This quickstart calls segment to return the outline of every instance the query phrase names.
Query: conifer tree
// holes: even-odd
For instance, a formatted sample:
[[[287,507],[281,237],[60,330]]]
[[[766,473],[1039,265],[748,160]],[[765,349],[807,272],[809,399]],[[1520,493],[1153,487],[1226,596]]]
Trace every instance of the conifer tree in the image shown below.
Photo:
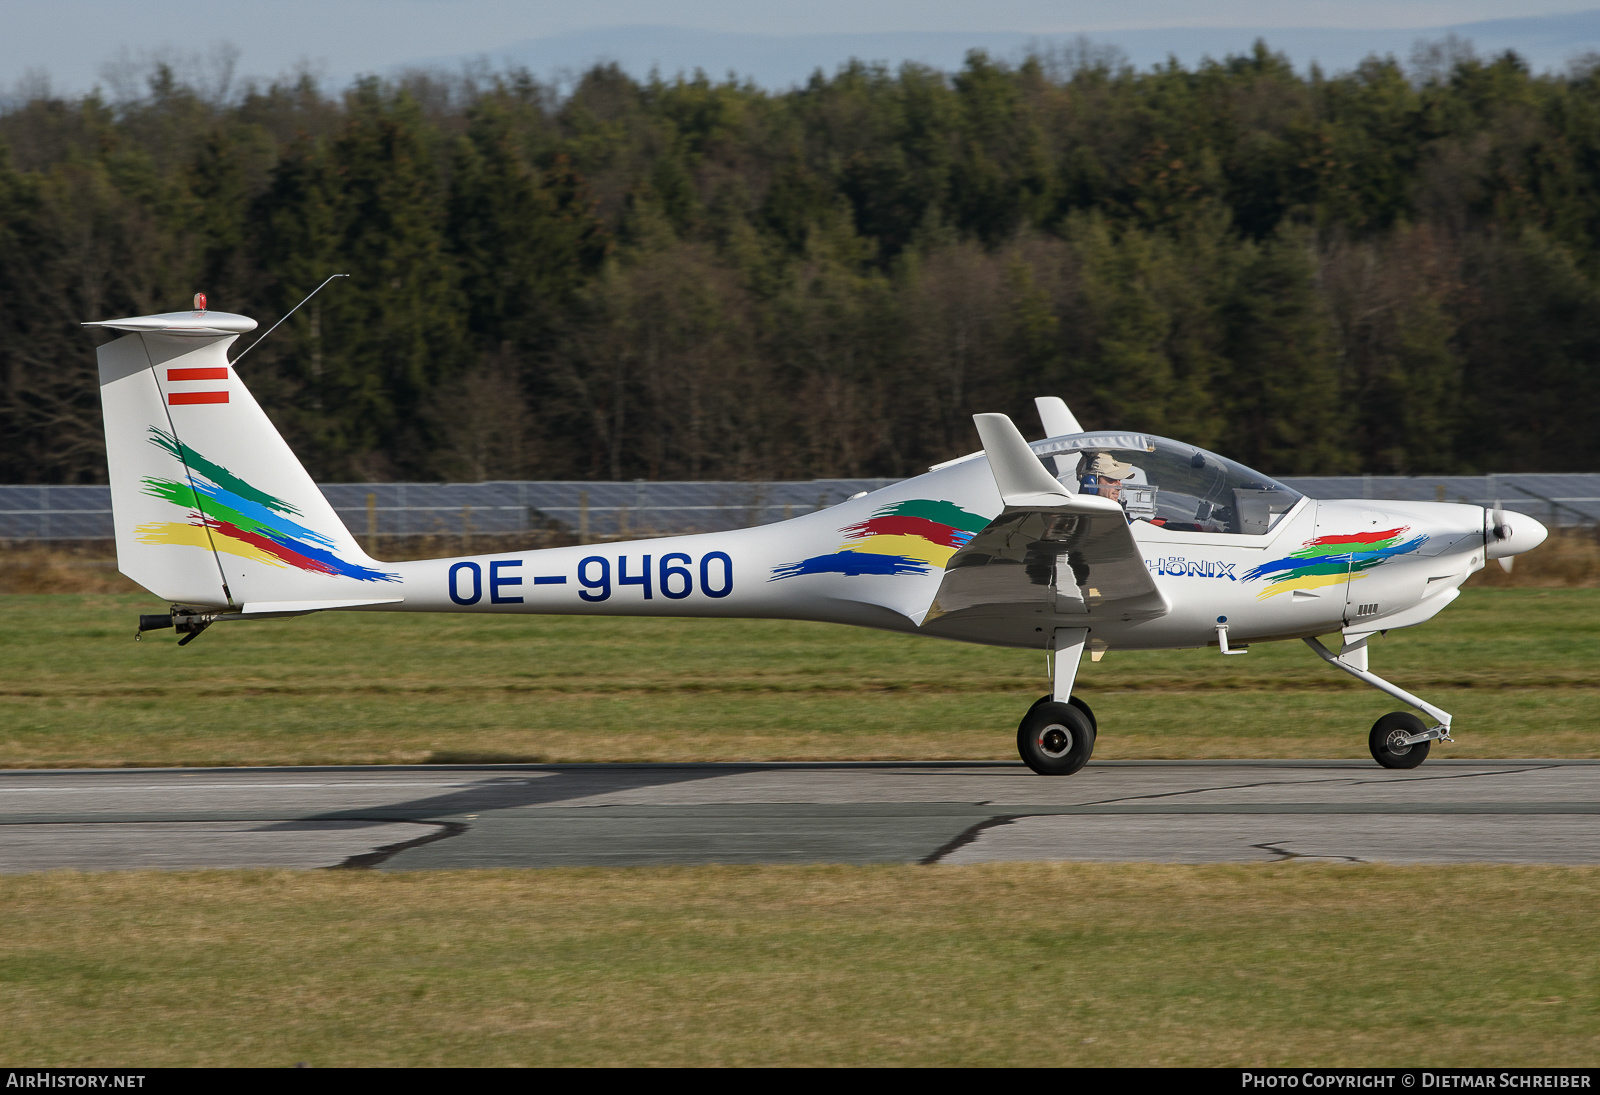
[[[1260,244],[1246,244],[1237,276],[1225,306],[1225,356],[1230,368],[1220,379],[1227,422],[1222,447],[1230,455],[1269,474],[1335,474],[1361,469],[1365,457],[1350,444],[1347,418],[1340,398],[1328,318],[1314,287],[1314,264],[1305,233],[1284,231]]]

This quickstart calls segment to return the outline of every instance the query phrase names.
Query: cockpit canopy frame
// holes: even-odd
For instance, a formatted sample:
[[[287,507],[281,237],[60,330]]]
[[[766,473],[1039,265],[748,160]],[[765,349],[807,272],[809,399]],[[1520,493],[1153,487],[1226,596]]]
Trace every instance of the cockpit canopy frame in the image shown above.
[[[1090,493],[1121,501],[1130,519],[1177,532],[1264,535],[1303,498],[1297,491],[1259,472],[1198,447],[1158,436],[1124,431],[1106,431],[1053,438],[1031,444],[1032,449],[1052,475],[1078,493]],[[1125,477],[1113,480],[1094,473],[1095,458],[1104,453],[1112,458],[1099,466],[1116,469],[1131,464],[1132,472],[1114,472]]]

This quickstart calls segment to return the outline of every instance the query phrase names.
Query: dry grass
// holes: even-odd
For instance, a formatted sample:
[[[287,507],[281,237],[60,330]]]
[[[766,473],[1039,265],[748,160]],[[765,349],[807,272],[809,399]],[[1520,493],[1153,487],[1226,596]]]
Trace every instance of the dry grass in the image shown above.
[[[80,544],[47,546],[24,544],[0,545],[0,594],[103,593],[140,593],[140,588],[117,571],[111,542],[87,541]]]
[[[211,701],[191,718],[178,702],[0,703],[0,767],[128,767],[347,764],[873,760],[1015,760],[1015,725],[1029,695],[804,697],[617,697],[600,694],[483,701],[464,691],[420,700],[403,697],[285,702],[268,698]],[[1367,758],[1366,731],[1378,716],[1398,705],[1375,694],[1173,693],[1089,695],[1101,724],[1096,759]],[[1594,692],[1435,690],[1427,694],[1457,715],[1457,743],[1438,747],[1435,756],[1461,758],[1600,757]]]
[[[1012,864],[969,867],[805,867],[435,872],[400,874],[249,872],[14,876],[0,879],[9,924],[0,942],[0,1058],[40,1065],[554,1065],[558,1064],[1017,1065],[1579,1065],[1600,1054],[1600,949],[1592,945],[1600,872],[1597,868],[1324,866],[1294,863],[1250,866]]]
[[[1546,543],[1526,554],[1516,557],[1512,572],[1508,575],[1496,564],[1491,564],[1468,581],[1467,585],[1497,588],[1600,588],[1600,528],[1585,529],[1554,529]]]

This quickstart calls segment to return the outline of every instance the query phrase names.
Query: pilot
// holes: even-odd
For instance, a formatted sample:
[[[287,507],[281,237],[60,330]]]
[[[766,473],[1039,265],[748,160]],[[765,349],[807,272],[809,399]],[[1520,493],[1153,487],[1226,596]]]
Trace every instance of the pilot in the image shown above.
[[[1134,475],[1134,467],[1129,463],[1120,462],[1108,453],[1086,455],[1080,480],[1080,494],[1093,494],[1115,501],[1120,501],[1122,482]]]

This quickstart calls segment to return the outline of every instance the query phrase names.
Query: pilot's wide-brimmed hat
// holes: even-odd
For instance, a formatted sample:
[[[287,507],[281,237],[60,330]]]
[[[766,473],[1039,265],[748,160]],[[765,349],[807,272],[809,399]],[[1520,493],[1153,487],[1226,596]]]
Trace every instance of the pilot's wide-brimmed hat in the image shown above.
[[[1089,472],[1098,476],[1113,479],[1125,479],[1133,473],[1133,466],[1129,463],[1118,462],[1110,453],[1099,453],[1094,455],[1090,463]]]

